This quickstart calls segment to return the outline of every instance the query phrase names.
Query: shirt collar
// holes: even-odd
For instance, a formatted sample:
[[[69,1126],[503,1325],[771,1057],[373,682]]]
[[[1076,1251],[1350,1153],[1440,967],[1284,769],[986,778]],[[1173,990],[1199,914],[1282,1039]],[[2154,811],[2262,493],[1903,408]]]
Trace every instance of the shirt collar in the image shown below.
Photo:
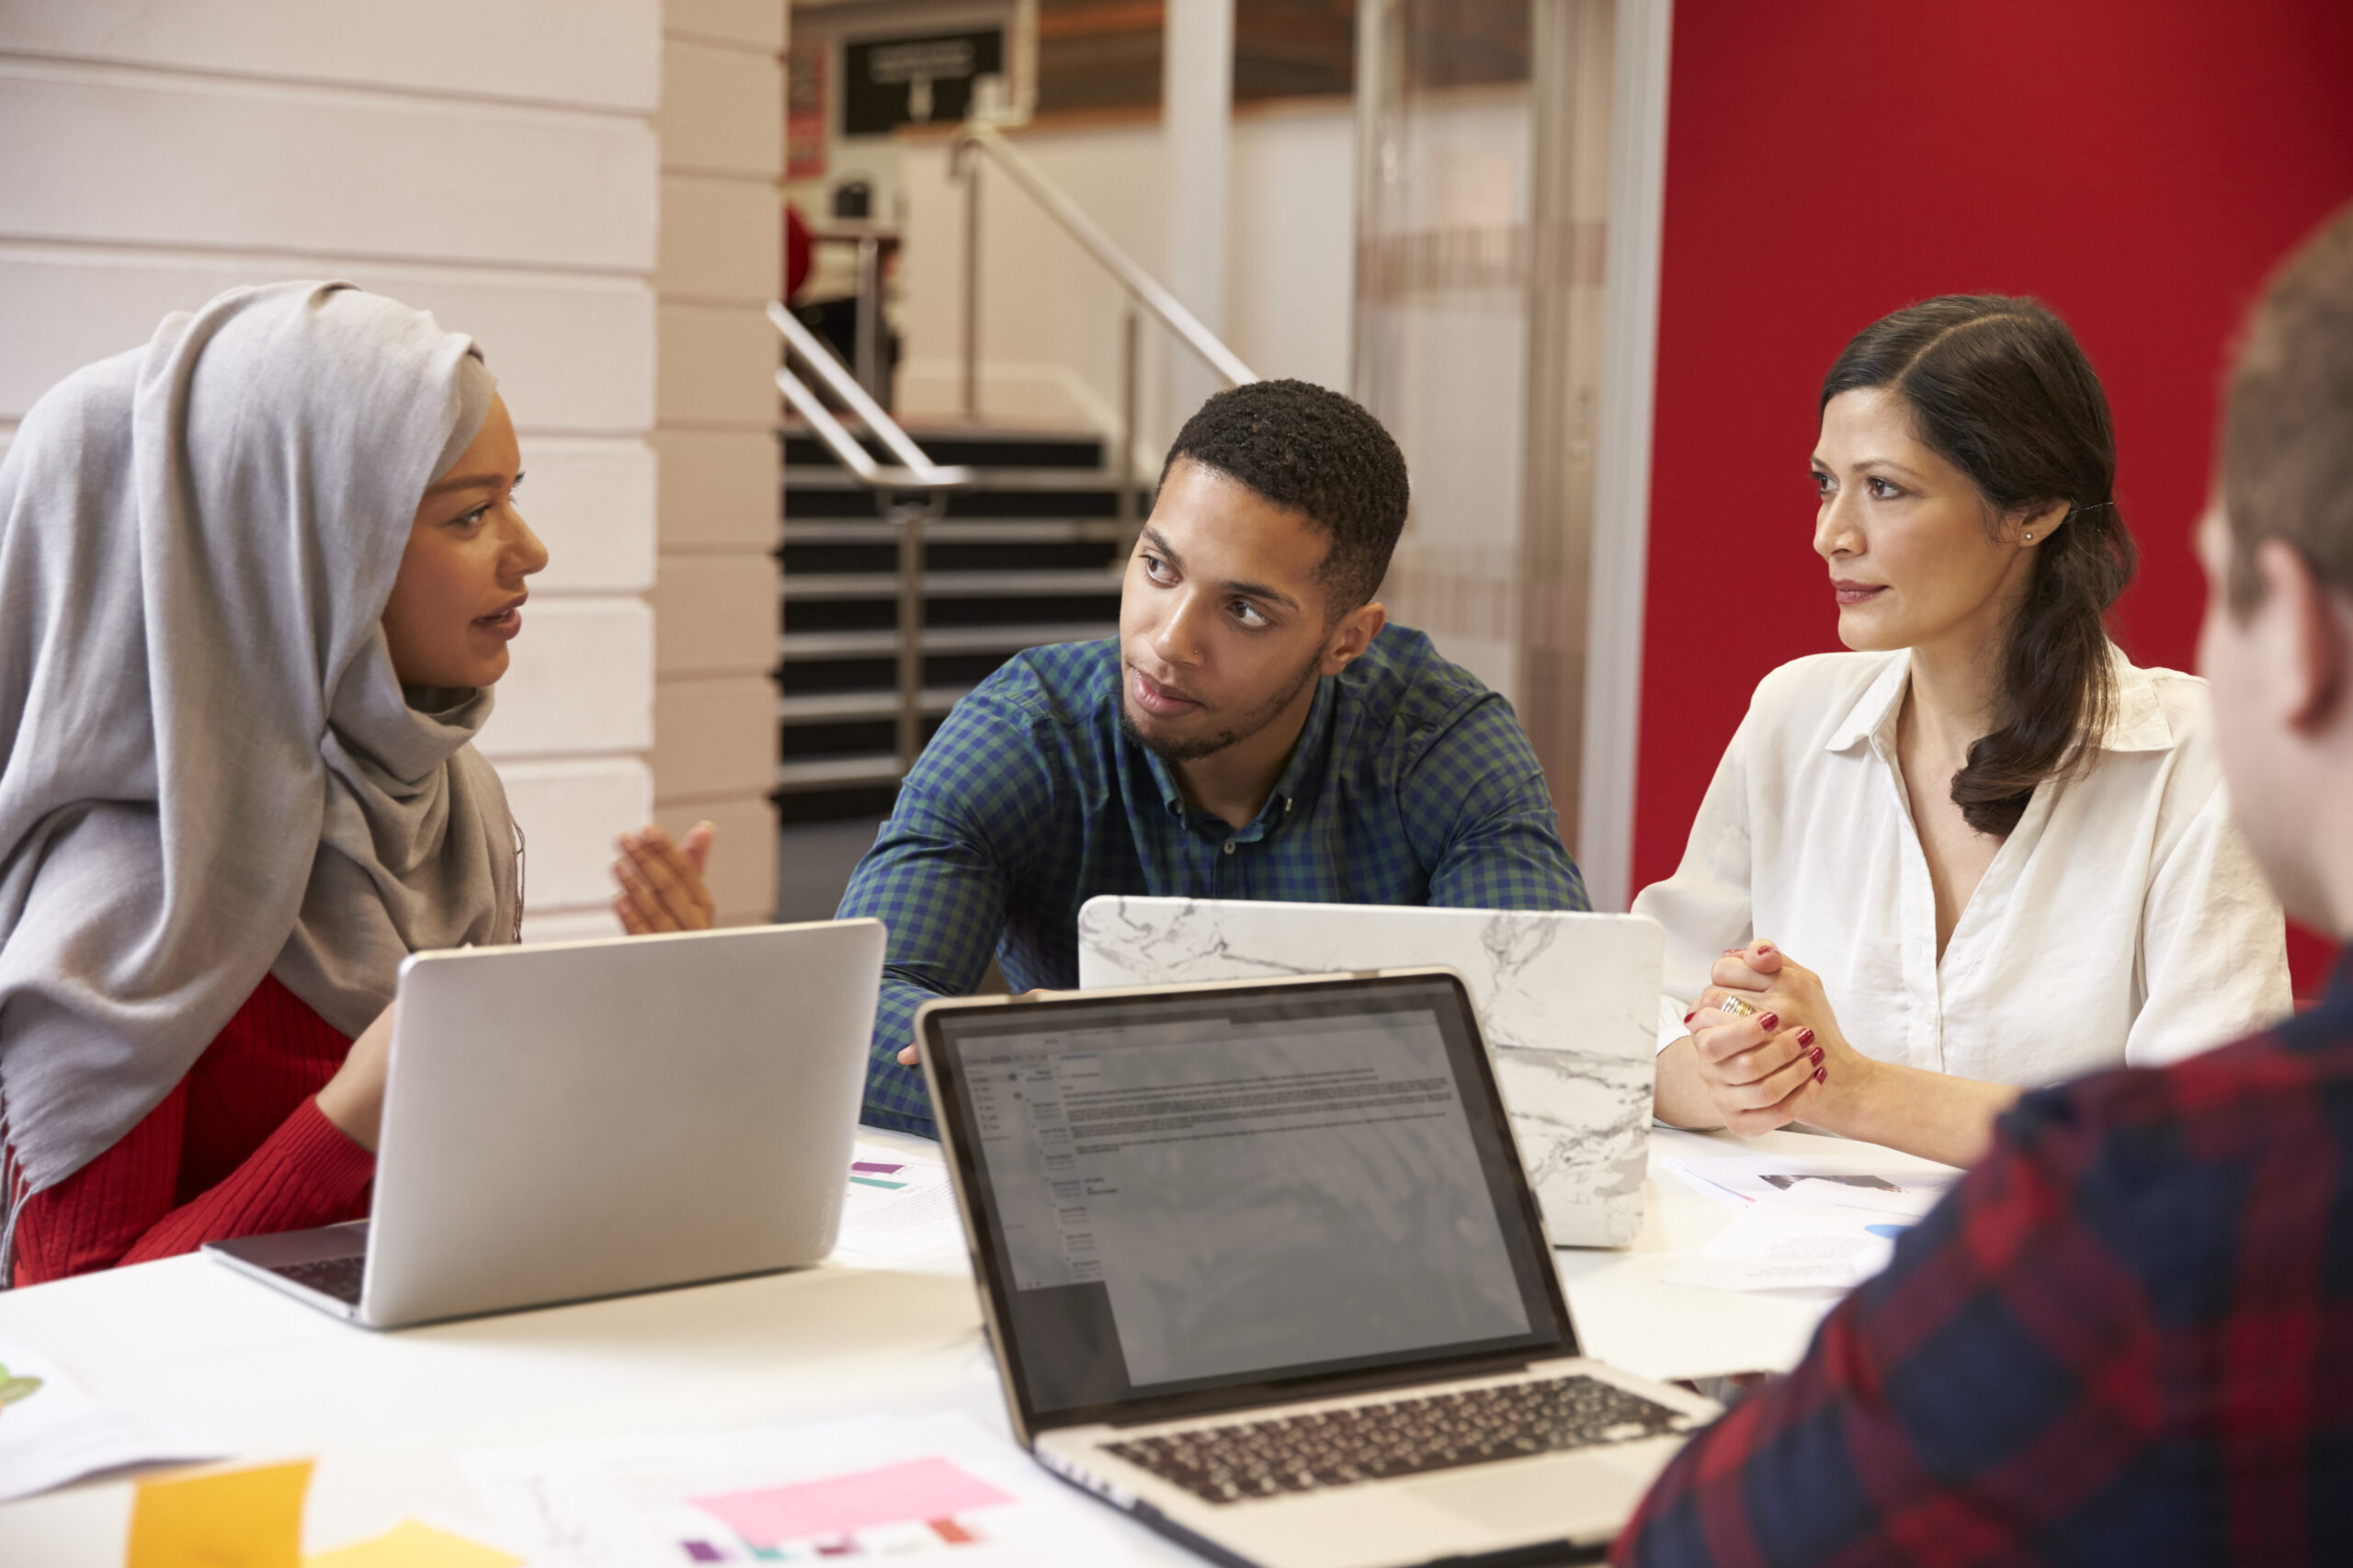
[[[1846,751],[1863,740],[1877,736],[1891,747],[1894,739],[1893,729],[1908,683],[1910,658],[1908,652],[1889,661],[1877,676],[1863,690],[1841,722],[1836,728],[1824,749],[1834,752]]]
[[[2169,749],[2175,739],[2150,672],[2134,665],[2112,643],[2109,652],[2116,680],[2114,703],[2100,744],[2103,749],[2113,752],[2159,751]]]
[[[2170,747],[2174,737],[2150,673],[2131,664],[2112,643],[2109,652],[2115,681],[2114,702],[2098,744],[2102,750],[2113,752],[2161,751]],[[1845,751],[1866,738],[1876,738],[1884,748],[1894,745],[1894,728],[1908,685],[1910,656],[1909,653],[1892,660],[1864,689],[1824,746],[1830,752]]]
[[[1315,696],[1290,758],[1252,828],[1240,831],[1254,837],[1292,809],[1298,798],[1313,793],[1313,784],[1328,759],[1336,699],[1335,676],[1319,677]],[[1181,821],[1188,809],[1173,767],[1157,753],[1142,747],[1148,767],[1169,816]]]

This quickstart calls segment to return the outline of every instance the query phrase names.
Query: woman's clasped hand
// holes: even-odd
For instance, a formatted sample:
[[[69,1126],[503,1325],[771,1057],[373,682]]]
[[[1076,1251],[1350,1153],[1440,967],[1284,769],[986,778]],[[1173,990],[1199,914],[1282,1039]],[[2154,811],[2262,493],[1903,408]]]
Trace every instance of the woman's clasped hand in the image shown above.
[[[1834,1085],[1855,1085],[1873,1065],[1845,1042],[1817,975],[1789,959],[1768,940],[1725,950],[1711,966],[1711,983],[1685,1021],[1690,1029],[1697,1077],[1724,1126],[1737,1135],[1753,1136],[1818,1116]]]

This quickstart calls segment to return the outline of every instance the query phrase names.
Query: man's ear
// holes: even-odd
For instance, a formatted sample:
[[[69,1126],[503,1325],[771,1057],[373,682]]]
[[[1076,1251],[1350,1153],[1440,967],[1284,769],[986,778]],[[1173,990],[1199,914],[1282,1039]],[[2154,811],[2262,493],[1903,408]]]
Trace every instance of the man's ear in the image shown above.
[[[1377,601],[1361,606],[1342,617],[1327,635],[1324,654],[1318,669],[1320,675],[1336,675],[1362,653],[1387,623],[1385,607]]]
[[[2268,681],[2279,697],[2280,718],[2300,733],[2313,735],[2344,719],[2353,684],[2353,606],[2319,577],[2307,558],[2284,540],[2271,537],[2257,543],[2251,559],[2263,596],[2250,612]]]

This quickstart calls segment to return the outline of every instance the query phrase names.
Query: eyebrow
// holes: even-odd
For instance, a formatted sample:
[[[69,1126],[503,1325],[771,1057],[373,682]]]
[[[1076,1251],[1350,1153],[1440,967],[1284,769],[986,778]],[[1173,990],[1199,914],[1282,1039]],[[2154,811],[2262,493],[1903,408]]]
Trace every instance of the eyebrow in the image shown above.
[[[1267,585],[1238,580],[1227,580],[1221,585],[1227,591],[1280,605],[1295,611],[1302,608],[1299,601],[1290,595]],[[1182,571],[1183,560],[1155,528],[1148,525],[1142,531],[1142,536],[1147,543]]]
[[[1892,459],[1878,457],[1865,459],[1854,465],[1859,471],[1876,468],[1888,470],[1915,481],[1924,481],[1924,475]],[[1810,465],[1813,470],[1829,471],[1833,466],[1818,456],[1810,458]]]
[[[494,488],[506,481],[506,475],[495,473],[449,476],[430,485],[425,494],[429,497],[466,488]],[[514,481],[518,483],[522,476],[518,472]]]

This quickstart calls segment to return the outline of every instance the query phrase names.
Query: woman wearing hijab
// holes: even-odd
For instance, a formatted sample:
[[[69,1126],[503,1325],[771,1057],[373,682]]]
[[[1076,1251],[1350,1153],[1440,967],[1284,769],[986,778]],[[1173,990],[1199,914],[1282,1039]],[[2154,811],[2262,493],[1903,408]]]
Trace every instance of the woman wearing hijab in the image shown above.
[[[291,283],[235,290],[163,323],[148,346],[77,371],[33,406],[0,468],[0,1281],[24,1284],[190,1250],[204,1241],[332,1222],[367,1213],[397,965],[415,950],[517,940],[521,920],[521,845],[496,774],[473,748],[545,549],[513,507],[518,458],[513,427],[474,345],[419,312],[342,284]],[[652,832],[624,841],[623,921],[633,930],[710,924],[699,875],[707,830],[679,849]]]

